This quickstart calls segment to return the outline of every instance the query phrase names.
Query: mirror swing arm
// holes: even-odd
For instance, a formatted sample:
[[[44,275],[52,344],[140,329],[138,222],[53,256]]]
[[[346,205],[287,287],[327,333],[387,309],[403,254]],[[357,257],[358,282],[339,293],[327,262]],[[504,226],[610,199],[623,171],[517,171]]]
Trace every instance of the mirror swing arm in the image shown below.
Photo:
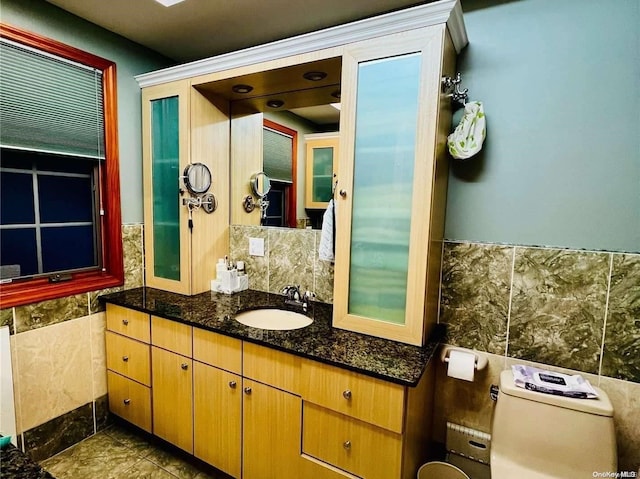
[[[217,201],[213,193],[208,193],[212,182],[212,175],[207,165],[200,163],[193,163],[186,166],[180,179],[191,196],[182,199],[182,205],[187,207],[189,212],[188,226],[190,231],[193,229],[193,211],[202,208],[206,213],[211,214],[217,209]],[[184,195],[184,189],[180,186],[180,196]]]
[[[264,172],[259,172],[252,175],[250,181],[251,188],[253,195],[248,195],[243,198],[243,205],[244,209],[247,213],[251,213],[255,208],[256,206],[260,207],[261,213],[261,218],[265,220],[269,202],[266,198],[266,196],[269,192],[271,188],[270,179]],[[258,198],[256,202],[254,195]]]

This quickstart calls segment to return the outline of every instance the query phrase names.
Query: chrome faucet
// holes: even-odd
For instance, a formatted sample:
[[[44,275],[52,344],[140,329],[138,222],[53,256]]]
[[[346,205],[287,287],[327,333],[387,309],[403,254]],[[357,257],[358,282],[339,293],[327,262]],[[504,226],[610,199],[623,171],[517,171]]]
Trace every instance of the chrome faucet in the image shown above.
[[[284,302],[290,302],[295,304],[299,303],[301,298],[300,289],[300,285],[288,285],[283,288],[281,292],[286,298]]]
[[[288,285],[283,288],[281,292],[285,297],[285,304],[296,306],[301,306],[306,311],[309,302],[311,298],[315,297],[315,293],[309,291],[305,291],[305,293],[301,295],[300,289],[300,285]]]

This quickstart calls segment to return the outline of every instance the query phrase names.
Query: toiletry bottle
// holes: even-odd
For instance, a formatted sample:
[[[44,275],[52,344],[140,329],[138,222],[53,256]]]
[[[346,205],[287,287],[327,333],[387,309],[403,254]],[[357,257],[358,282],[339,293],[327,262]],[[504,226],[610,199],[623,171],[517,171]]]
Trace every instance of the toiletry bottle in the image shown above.
[[[223,273],[227,270],[227,267],[223,258],[220,258],[217,263],[216,266],[216,279],[221,282]]]
[[[244,261],[237,261],[236,265],[237,271],[239,276],[245,274],[245,265]]]

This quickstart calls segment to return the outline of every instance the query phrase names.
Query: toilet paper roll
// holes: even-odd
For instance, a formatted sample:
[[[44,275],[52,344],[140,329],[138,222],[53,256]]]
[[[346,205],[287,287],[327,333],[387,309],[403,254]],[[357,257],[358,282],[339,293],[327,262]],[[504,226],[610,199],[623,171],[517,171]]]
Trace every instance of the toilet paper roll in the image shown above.
[[[474,381],[475,363],[476,358],[475,354],[462,351],[450,350],[449,355],[447,372],[447,376],[468,381]]]

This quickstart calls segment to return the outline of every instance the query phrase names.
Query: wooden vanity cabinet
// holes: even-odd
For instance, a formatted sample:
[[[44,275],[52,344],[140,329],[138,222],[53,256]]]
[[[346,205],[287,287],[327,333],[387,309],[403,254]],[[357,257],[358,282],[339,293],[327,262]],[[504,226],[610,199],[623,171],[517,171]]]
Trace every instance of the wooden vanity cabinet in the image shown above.
[[[242,461],[242,341],[200,329],[193,329],[193,374],[194,396],[193,401],[194,415],[193,419],[194,429],[194,455],[235,478],[241,478]]]
[[[303,400],[302,446],[302,477],[313,477],[319,479],[357,478],[372,479],[413,479],[420,464],[426,461],[429,455],[433,385],[435,377],[434,365],[430,365],[417,386],[413,388],[402,386],[339,368],[308,360],[303,360],[301,370],[301,393]]]
[[[148,314],[143,313],[114,305],[108,304],[106,308],[107,312],[107,330],[105,334],[105,340],[107,368],[107,384],[109,395],[109,408],[111,412],[148,432],[152,431],[150,348],[149,344],[150,332],[150,322]]]
[[[152,375],[153,433],[182,449],[193,454],[193,392],[192,327],[183,324],[152,316],[151,320],[152,360]]]
[[[190,295],[209,290],[216,259],[228,253],[229,179],[229,117],[196,90],[187,79],[142,89],[143,165],[146,285],[160,289]],[[209,215],[201,208],[195,211],[190,222],[189,212],[183,201],[191,196],[184,185],[182,177],[187,164],[204,163],[211,170],[212,182],[210,191],[217,198],[217,209]]]
[[[302,411],[302,401],[299,394],[301,358],[293,355],[245,342],[243,346],[243,479],[298,479],[305,476],[300,472],[300,438]]]
[[[455,52],[445,23],[345,45],[342,65],[340,146],[337,205],[335,280],[333,326],[415,345],[424,345],[436,322],[440,266],[448,174],[446,140],[451,124],[451,101],[441,90],[441,78],[446,75],[453,76]]]
[[[107,305],[107,349],[110,410],[115,414],[171,443],[237,479],[414,479],[418,466],[428,459],[431,425],[434,367],[431,363],[416,388],[407,387],[255,344],[117,306]],[[144,367],[134,367],[134,363],[144,364],[146,354],[133,351],[146,346],[151,368],[148,384]],[[150,337],[148,343],[114,332],[119,327],[139,338]]]

